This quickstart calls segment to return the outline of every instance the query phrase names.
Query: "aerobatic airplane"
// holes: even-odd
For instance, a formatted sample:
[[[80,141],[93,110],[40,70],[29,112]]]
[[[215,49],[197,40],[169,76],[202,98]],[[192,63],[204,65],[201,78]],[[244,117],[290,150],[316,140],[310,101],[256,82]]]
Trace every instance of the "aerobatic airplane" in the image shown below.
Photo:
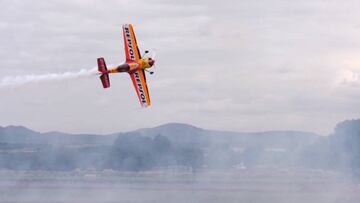
[[[110,87],[110,83],[109,76],[110,73],[127,72],[130,76],[132,80],[137,95],[142,107],[146,107],[150,106],[150,99],[147,86],[146,79],[145,70],[151,74],[154,72],[146,70],[155,64],[155,60],[145,55],[149,52],[147,50],[142,58],[139,49],[137,45],[136,37],[131,24],[126,24],[122,26],[123,31],[124,45],[126,59],[125,63],[113,68],[107,69],[104,58],[98,58],[97,61],[98,66],[98,70],[101,74],[100,79],[104,88]]]

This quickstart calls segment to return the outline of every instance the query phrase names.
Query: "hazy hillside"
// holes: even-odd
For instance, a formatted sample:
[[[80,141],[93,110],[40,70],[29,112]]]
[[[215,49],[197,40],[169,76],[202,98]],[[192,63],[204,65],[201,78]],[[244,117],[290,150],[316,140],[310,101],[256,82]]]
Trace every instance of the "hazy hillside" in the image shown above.
[[[256,132],[251,132],[247,133],[241,132],[218,131],[202,129],[191,125],[176,123],[171,123],[151,128],[147,128],[125,133],[119,133],[119,135],[130,134],[139,134],[143,136],[154,137],[158,135],[162,135],[165,136],[175,143],[180,143],[195,144],[199,146],[208,146],[221,145],[225,144],[231,146],[248,146],[259,145],[267,147],[292,148],[294,147],[305,146],[312,144],[318,139],[323,138],[319,135],[314,133],[297,131],[278,131]]]
[[[208,130],[185,124],[175,123],[171,123],[151,128],[146,128],[124,133],[115,133],[107,135],[85,134],[71,134],[60,132],[55,132],[39,133],[21,126],[14,126],[0,127],[0,143],[32,144],[68,145],[111,145],[118,136],[129,135],[139,135],[153,138],[159,135],[165,136],[174,143],[194,145],[202,147],[208,147],[216,145],[228,145],[234,147],[242,147],[258,145],[265,147],[288,148],[301,147],[313,144],[318,139],[322,137],[314,133],[295,131],[276,131],[260,132],[244,133],[240,132],[218,131]]]
[[[136,131],[115,133],[107,135],[85,134],[71,134],[60,132],[54,132],[40,133],[21,126],[14,126],[0,127],[0,169],[25,170],[61,170],[92,169],[101,170],[106,169],[134,171],[176,167],[192,169],[197,168],[273,168],[313,168],[327,170],[339,170],[348,171],[350,168],[352,173],[359,174],[359,149],[358,145],[360,120],[353,120],[340,123],[336,126],[334,134],[329,136],[321,136],[313,133],[296,131],[239,132],[220,131],[208,130],[185,124],[171,123],[151,128],[140,129]]]
[[[1,127],[0,125],[0,142],[5,143],[37,143],[42,142],[39,140],[40,136],[39,138],[40,133],[36,132],[21,126],[13,126]]]
[[[84,134],[70,134],[58,132],[39,133],[21,126],[0,127],[0,168],[27,170],[73,170],[77,168],[86,169],[99,169],[129,170],[133,171],[178,166],[190,168],[231,168],[239,166],[254,167],[260,166],[271,167],[291,167],[303,162],[303,154],[309,149],[313,149],[317,141],[324,138],[313,133],[289,131],[277,131],[246,133],[207,130],[186,124],[170,123],[152,128],[141,129],[124,133],[117,133],[106,135]]]
[[[39,144],[62,145],[97,145],[101,144],[110,145],[113,143],[117,136],[113,135],[106,136],[91,134],[71,134],[59,132],[54,132],[40,133],[29,129],[22,126],[13,126],[1,127],[0,125],[0,143],[19,144]]]

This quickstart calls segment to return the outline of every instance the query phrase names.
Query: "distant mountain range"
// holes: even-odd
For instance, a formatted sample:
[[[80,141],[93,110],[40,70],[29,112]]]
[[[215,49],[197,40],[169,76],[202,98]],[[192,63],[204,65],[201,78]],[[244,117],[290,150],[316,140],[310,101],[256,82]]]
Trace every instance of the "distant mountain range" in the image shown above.
[[[83,170],[103,170],[107,169],[125,171],[164,170],[178,169],[182,170],[213,169],[243,169],[260,168],[264,169],[279,168],[287,169],[292,168],[304,168],[328,170],[342,170],[350,166],[357,173],[359,167],[353,163],[358,163],[359,151],[357,146],[360,129],[360,120],[350,120],[338,124],[335,128],[334,134],[327,136],[322,136],[314,133],[298,131],[236,132],[209,130],[196,127],[188,124],[170,123],[151,128],[145,128],[127,132],[122,132],[105,135],[89,134],[71,134],[60,132],[54,132],[40,133],[21,126],[14,126],[0,127],[0,169],[15,170],[52,170],[69,171],[78,169]]]
[[[238,132],[208,130],[185,124],[175,123],[168,123],[157,127],[140,129],[135,131],[115,133],[106,135],[86,134],[71,134],[60,132],[54,132],[40,133],[21,126],[14,126],[0,127],[0,169],[21,170],[61,170],[92,169],[101,170],[106,169],[134,171],[173,167],[198,168],[224,168],[249,167],[292,167],[296,165],[302,165],[305,161],[309,161],[308,152],[323,146],[318,144],[324,137],[313,133],[296,131]],[[312,163],[318,163],[315,159]]]
[[[296,147],[301,147],[311,145],[317,140],[323,137],[315,133],[296,131],[277,131],[255,132],[239,132],[221,131],[207,130],[186,124],[174,123],[166,124],[151,128],[146,128],[128,132],[120,132],[107,135],[85,134],[72,134],[60,132],[54,132],[40,133],[21,126],[14,126],[0,127],[0,143],[21,144],[35,144],[58,145],[112,145],[119,135],[120,136],[139,135],[153,138],[158,135],[162,135],[166,137],[174,143],[182,144],[195,145],[201,147],[211,147],[225,145],[232,147],[244,147],[258,145],[267,148],[283,148],[290,149]]]

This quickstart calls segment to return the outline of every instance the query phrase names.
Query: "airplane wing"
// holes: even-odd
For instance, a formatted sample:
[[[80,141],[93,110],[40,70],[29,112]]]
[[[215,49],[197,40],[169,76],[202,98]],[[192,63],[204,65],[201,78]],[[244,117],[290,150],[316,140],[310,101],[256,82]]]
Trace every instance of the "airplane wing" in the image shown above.
[[[132,81],[138,96],[140,102],[142,106],[142,107],[146,107],[150,106],[150,99],[147,86],[145,72],[144,70],[139,70],[135,72],[131,74],[130,74]]]
[[[124,25],[123,26],[124,45],[125,50],[126,60],[127,61],[136,61],[140,59],[141,57],[139,49],[137,45],[137,43],[134,31],[133,32],[133,28],[131,24],[126,24]]]

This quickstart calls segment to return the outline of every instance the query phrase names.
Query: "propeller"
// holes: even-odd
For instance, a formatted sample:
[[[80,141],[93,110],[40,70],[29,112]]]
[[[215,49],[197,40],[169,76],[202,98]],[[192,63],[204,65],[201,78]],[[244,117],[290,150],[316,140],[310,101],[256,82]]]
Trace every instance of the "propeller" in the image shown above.
[[[152,60],[152,65],[151,63],[152,68],[155,68],[156,62],[156,53],[155,49],[151,49],[153,50],[151,52],[147,50],[145,52],[144,57],[148,54],[149,54],[149,58],[153,59]],[[152,71],[146,71],[149,72],[151,74],[155,73]]]
[[[156,60],[156,55],[157,51],[154,49],[152,49],[151,54],[151,58],[154,60]]]
[[[142,58],[147,56],[149,53],[149,58],[152,58],[154,61],[156,58],[156,50],[154,49],[151,50],[153,51],[145,50],[144,56],[143,54]]]

